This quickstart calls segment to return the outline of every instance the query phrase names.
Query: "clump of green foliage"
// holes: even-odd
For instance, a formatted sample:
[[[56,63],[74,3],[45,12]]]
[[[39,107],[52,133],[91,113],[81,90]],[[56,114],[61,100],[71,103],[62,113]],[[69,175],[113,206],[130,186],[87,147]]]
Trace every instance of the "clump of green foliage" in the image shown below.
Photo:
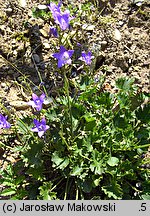
[[[94,79],[93,72],[90,66],[84,65],[82,66],[84,73],[80,73],[74,78],[71,77],[72,65],[66,65],[62,68],[58,69],[54,60],[54,66],[63,78],[63,88],[58,89],[58,94],[49,107],[42,109],[38,114],[34,112],[31,116],[22,116],[22,118],[17,118],[13,124],[13,132],[19,141],[18,145],[11,147],[11,151],[19,153],[18,160],[13,164],[9,163],[6,168],[0,170],[0,182],[4,188],[0,195],[4,197],[9,196],[10,199],[41,199],[39,200],[69,199],[150,199],[150,194],[149,169],[145,168],[149,161],[141,156],[146,153],[150,143],[150,103],[143,103],[150,95],[145,93],[140,93],[134,83],[134,79],[120,78],[116,81],[116,92],[109,91],[104,88],[105,77],[101,77],[98,81]],[[43,137],[39,138],[38,135],[32,132],[33,120],[38,117],[39,120],[44,115],[46,119],[46,124],[50,127]],[[59,47],[63,42],[65,47],[72,48],[74,45],[69,42],[73,40],[71,32],[67,32],[67,39],[63,41],[63,34],[61,34],[61,29],[58,29],[59,35],[58,43]],[[1,141],[2,146],[9,147],[6,141]]]

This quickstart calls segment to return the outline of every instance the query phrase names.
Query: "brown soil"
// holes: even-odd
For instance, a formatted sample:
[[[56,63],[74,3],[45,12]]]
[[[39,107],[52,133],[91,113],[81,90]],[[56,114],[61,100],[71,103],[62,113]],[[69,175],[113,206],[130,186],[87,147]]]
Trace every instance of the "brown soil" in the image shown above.
[[[105,67],[106,79],[106,84],[113,88],[116,77],[124,76],[135,77],[135,81],[141,89],[143,91],[148,93],[150,85],[150,64],[149,53],[150,42],[149,38],[150,20],[150,10],[149,3],[144,4],[140,7],[131,4],[130,1],[109,1],[102,1],[94,1],[99,9],[99,13],[96,14],[96,19],[91,15],[88,20],[84,20],[81,24],[81,29],[86,24],[95,26],[91,30],[86,29],[81,32],[87,40],[83,40],[83,43],[88,43],[88,45],[92,51],[97,51],[96,69],[96,76],[103,74],[103,70]],[[43,75],[43,81],[47,80],[48,68],[47,66],[50,61],[50,55],[52,52],[52,40],[49,36],[49,23],[39,18],[37,19],[32,17],[32,9],[37,7],[40,4],[47,3],[43,1],[26,0],[27,4],[26,7],[21,7],[17,2],[17,0],[9,1],[2,0],[0,4],[1,8],[0,15],[0,31],[1,35],[0,42],[0,97],[11,106],[20,110],[28,108],[24,104],[25,101],[29,100],[31,92],[27,87],[21,75],[18,71],[19,69],[23,75],[29,75],[29,78],[37,85],[39,85],[40,81],[37,74],[37,68]],[[74,0],[74,4],[84,4],[83,0],[78,2]],[[25,30],[24,23],[28,21],[28,26]],[[24,85],[25,89],[19,87],[18,83]],[[69,1],[64,1],[67,5]],[[35,91],[35,86],[32,90]]]
[[[93,13],[88,17],[86,17],[80,25],[81,35],[81,41],[86,46],[88,43],[88,49],[94,52],[97,51],[97,56],[95,64],[95,78],[97,78],[105,73],[106,75],[106,82],[105,88],[114,89],[115,80],[119,77],[123,76],[135,78],[135,82],[143,92],[149,92],[150,88],[150,40],[149,36],[150,26],[150,3],[149,1],[140,7],[130,4],[131,1],[125,0],[111,1],[103,0],[101,1],[94,1],[99,8],[99,12],[95,12],[93,8]],[[49,70],[51,59],[50,55],[53,53],[53,44],[55,43],[54,39],[49,37],[49,23],[39,18],[37,19],[32,17],[32,8],[36,8],[40,4],[45,4],[45,1],[26,0],[27,4],[26,7],[21,7],[16,0],[1,0],[0,7],[0,79],[0,99],[10,112],[17,114],[19,116],[25,113],[31,113],[26,103],[30,98],[32,91],[37,91],[40,83],[38,75],[38,70],[41,72],[43,80],[47,85],[48,92],[51,92],[51,82],[48,82],[47,78],[50,77]],[[76,1],[65,0],[65,6],[70,2],[74,2],[75,5],[84,4],[84,0]],[[13,161],[16,157],[9,153],[8,161]],[[29,77],[29,80],[24,80],[23,76]],[[26,29],[24,26],[24,22],[28,22]],[[28,82],[30,80],[32,81],[31,88]],[[0,156],[4,153],[0,148]],[[3,166],[7,166],[6,160]],[[84,26],[88,24],[89,28]]]

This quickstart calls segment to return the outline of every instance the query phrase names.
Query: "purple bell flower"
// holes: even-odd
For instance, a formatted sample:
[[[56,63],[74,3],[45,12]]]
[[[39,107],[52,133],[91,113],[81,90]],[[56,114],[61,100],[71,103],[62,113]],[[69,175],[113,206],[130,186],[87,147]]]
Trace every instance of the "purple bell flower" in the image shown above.
[[[60,26],[61,30],[67,30],[65,29],[69,28],[70,23],[69,25],[69,23],[71,19],[72,19],[74,18],[70,17],[70,13],[67,9],[64,13],[60,14],[61,13],[56,13],[55,20],[56,23]]]
[[[36,125],[32,128],[31,129],[32,132],[37,132],[39,137],[41,138],[44,134],[50,127],[47,125],[46,126],[46,121],[44,117],[43,118],[41,121],[39,121],[35,119],[34,118],[33,123]]]
[[[54,37],[58,37],[58,33],[56,28],[54,27],[50,27],[50,35],[53,35]]]
[[[53,2],[52,1],[48,7],[51,11],[54,17],[56,12],[61,13],[60,6],[61,6],[61,2],[59,2],[58,6]]]
[[[8,122],[7,121],[7,116],[4,117],[1,113],[0,115],[0,129],[7,129],[11,127],[10,123]]]
[[[52,56],[58,60],[58,68],[59,68],[65,65],[66,64],[71,64],[72,60],[71,59],[72,54],[73,56],[74,50],[68,50],[68,51],[64,48],[66,47],[60,46],[60,52],[58,53],[54,53]]]
[[[66,10],[63,14],[61,10],[60,11],[61,1],[58,5],[58,7],[55,3],[51,2],[50,5],[51,6],[48,6],[51,11],[56,24],[58,24],[60,26],[61,30],[67,30],[65,29],[69,28],[69,24],[70,20],[71,20],[75,17],[70,17],[70,13],[69,10]]]
[[[28,102],[27,104],[31,106],[37,110],[38,111],[40,111],[42,108],[43,103],[45,98],[46,97],[44,93],[39,97],[35,94],[33,92],[32,97],[33,100]]]
[[[79,60],[83,61],[88,65],[92,64],[91,63],[91,60],[95,57],[93,56],[92,55],[90,51],[86,54],[87,53],[83,52],[81,54],[81,58],[80,56]]]

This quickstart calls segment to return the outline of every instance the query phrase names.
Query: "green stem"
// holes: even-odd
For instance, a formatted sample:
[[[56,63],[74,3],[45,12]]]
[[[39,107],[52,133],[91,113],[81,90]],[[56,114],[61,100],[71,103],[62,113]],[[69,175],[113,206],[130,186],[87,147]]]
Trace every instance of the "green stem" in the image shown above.
[[[79,188],[80,190],[81,200],[84,200],[84,196],[82,192],[81,188]]]
[[[68,176],[66,184],[65,193],[64,200],[68,199],[67,198],[67,192],[68,186],[69,178]]]
[[[37,66],[33,57],[32,58],[33,62],[35,67],[38,74],[39,80],[40,78],[40,83],[44,82],[43,81],[40,73]],[[44,92],[46,94],[47,98],[48,96],[45,86],[43,84],[43,88]]]
[[[92,162],[92,160],[81,154],[79,155],[85,159],[87,159],[87,160]]]
[[[68,149],[69,150],[70,150],[70,146],[68,144],[66,140],[63,136],[63,132],[61,131],[60,130],[59,134],[62,140],[66,145]]]
[[[70,124],[71,128],[71,141],[73,138],[73,127],[72,116],[72,112],[71,107],[72,107],[69,94],[69,83],[68,79],[66,75],[66,73],[64,70],[64,74],[65,86],[65,90],[67,97],[68,103],[68,107],[70,118],[70,122],[71,126]]]
[[[76,186],[76,200],[80,199],[79,198],[79,190],[77,184]]]
[[[51,187],[51,191],[52,191],[62,182],[63,178],[52,188]]]
[[[134,149],[143,148],[149,147],[150,146],[150,142],[149,144],[147,144],[139,146],[134,147]]]

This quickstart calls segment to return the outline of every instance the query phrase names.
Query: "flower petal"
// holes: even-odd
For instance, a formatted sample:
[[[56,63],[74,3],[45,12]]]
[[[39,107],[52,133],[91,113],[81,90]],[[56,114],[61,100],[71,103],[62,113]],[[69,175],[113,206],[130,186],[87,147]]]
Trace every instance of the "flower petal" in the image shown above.
[[[35,106],[35,105],[34,101],[30,101],[28,102],[26,103],[34,108]]]
[[[6,122],[5,128],[10,128],[11,126],[9,122]]]
[[[60,54],[59,53],[56,53],[52,54],[53,57],[57,59],[61,58],[60,57]]]
[[[65,53],[63,52],[67,51],[65,47],[61,45],[60,48],[60,53]]]
[[[36,126],[37,125],[40,123],[37,119],[34,119],[33,122]]]
[[[35,106],[35,107],[37,111],[40,111],[42,108],[42,103]]]
[[[58,68],[62,67],[64,64],[65,63],[61,60],[58,60]]]
[[[40,131],[39,130],[38,135],[40,138],[44,135],[44,131]]]
[[[43,117],[41,121],[41,124],[46,125],[46,119]]]
[[[83,61],[83,57],[82,56],[77,59]]]
[[[40,96],[40,101],[42,101],[43,102],[46,96],[44,93]]]
[[[38,128],[36,127],[34,127],[30,129],[32,130],[30,131],[35,132],[39,132]]]
[[[71,61],[73,60],[69,59],[65,61],[65,63],[70,64],[73,62]]]
[[[39,97],[34,93],[33,92],[32,97],[33,101],[37,100]]]
[[[74,51],[75,50],[68,50],[69,57],[71,57],[73,55]]]
[[[49,129],[50,127],[47,125],[46,124],[45,131]]]

